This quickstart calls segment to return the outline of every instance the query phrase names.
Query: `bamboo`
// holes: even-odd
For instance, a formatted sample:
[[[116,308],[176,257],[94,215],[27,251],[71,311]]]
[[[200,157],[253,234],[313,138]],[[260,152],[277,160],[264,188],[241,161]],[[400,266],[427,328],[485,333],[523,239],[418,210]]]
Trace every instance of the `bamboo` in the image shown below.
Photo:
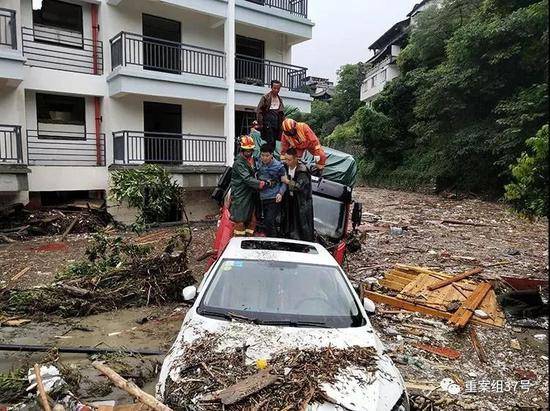
[[[40,367],[37,363],[34,366],[35,377],[36,375],[37,390],[39,394],[40,401],[44,410],[47,411],[51,411],[51,408],[49,404],[48,400],[43,383],[40,372]]]
[[[141,403],[146,405],[156,411],[172,411],[172,409],[165,405],[149,394],[143,391],[134,383],[125,379],[109,367],[99,362],[96,361],[91,364],[106,376],[119,388],[125,391],[137,399]]]

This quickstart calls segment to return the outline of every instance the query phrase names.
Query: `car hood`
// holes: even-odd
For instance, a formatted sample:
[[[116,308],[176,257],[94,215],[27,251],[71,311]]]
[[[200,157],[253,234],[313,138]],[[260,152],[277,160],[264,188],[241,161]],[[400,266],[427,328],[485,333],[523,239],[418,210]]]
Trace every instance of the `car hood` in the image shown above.
[[[340,370],[332,384],[324,383],[321,388],[332,403],[354,411],[389,410],[394,406],[404,391],[404,383],[401,376],[389,357],[383,353],[383,348],[370,325],[361,327],[338,329],[285,327],[279,326],[264,326],[246,323],[225,321],[203,317],[193,312],[189,312],[178,336],[163,364],[157,388],[157,396],[162,399],[164,395],[164,388],[168,378],[177,382],[181,365],[176,361],[182,354],[187,345],[208,333],[213,333],[220,336],[216,350],[221,351],[247,346],[247,362],[252,363],[259,359],[268,359],[282,352],[294,349],[307,349],[328,347],[345,348],[353,346],[374,347],[378,356],[378,370],[373,374],[356,367],[350,367]],[[327,404],[313,404],[309,410],[334,409],[334,406],[326,408]]]

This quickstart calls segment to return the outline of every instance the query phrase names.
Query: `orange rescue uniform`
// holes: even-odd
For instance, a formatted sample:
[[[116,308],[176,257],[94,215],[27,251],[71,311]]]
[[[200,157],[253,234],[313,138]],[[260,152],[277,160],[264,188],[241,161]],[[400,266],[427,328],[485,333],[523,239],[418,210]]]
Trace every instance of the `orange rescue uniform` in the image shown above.
[[[295,136],[289,136],[283,132],[281,140],[281,157],[283,160],[288,149],[292,147],[296,149],[298,157],[302,157],[305,150],[315,157],[319,157],[319,161],[315,161],[318,169],[323,169],[325,165],[327,157],[316,135],[306,123],[296,123],[296,128],[297,132]]]

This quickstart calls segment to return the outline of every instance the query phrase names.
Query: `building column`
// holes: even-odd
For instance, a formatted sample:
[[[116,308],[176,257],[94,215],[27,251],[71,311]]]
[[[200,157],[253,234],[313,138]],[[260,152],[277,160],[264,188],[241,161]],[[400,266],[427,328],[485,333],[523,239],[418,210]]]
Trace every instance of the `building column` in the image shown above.
[[[235,53],[236,49],[235,18],[235,0],[228,0],[227,16],[224,27],[225,46],[226,66],[226,81],[228,86],[227,95],[227,100],[225,105],[224,124],[224,128],[226,139],[226,165],[232,165],[234,157],[235,125]]]

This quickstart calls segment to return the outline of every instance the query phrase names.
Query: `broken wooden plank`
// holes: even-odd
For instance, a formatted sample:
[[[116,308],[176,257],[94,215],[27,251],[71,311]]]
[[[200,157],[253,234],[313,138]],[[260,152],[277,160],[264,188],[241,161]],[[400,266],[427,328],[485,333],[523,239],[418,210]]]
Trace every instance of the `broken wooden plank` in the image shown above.
[[[457,359],[461,357],[461,353],[458,351],[451,348],[445,347],[440,347],[427,344],[417,343],[413,343],[412,345],[417,348],[431,353],[451,359]]]
[[[490,283],[481,283],[474,291],[463,303],[459,308],[452,316],[449,320],[449,323],[455,327],[460,328],[464,327],[470,319],[477,308],[481,303],[489,291],[491,290],[492,286]]]
[[[19,279],[26,273],[31,269],[31,266],[27,266],[14,275],[10,280],[10,282],[13,282],[18,280]]]
[[[443,311],[406,301],[402,300],[398,298],[376,293],[369,291],[365,291],[365,296],[372,300],[373,302],[386,304],[394,307],[404,309],[408,311],[417,312],[424,314],[433,316],[445,319],[449,319],[451,316],[451,314]]]
[[[419,312],[419,313],[436,317],[447,320],[451,318],[452,313],[447,312],[423,305],[399,299],[399,298],[373,292],[372,291],[364,290],[364,296],[376,303],[382,303],[397,308],[412,312]],[[472,318],[470,322],[478,325],[493,326],[499,327],[503,324],[481,319]]]
[[[443,219],[445,220],[441,220],[441,224],[445,224],[462,225],[467,225],[479,227],[486,227],[490,225],[483,223],[481,223],[465,221],[450,219]]]
[[[66,238],[69,233],[71,232],[75,225],[78,220],[78,216],[75,216],[68,227],[67,228],[62,235],[61,240],[61,242],[65,241]]]
[[[476,331],[474,327],[475,326],[470,326],[469,331],[470,338],[472,343],[472,345],[477,354],[480,361],[480,362],[485,363],[487,362],[487,357],[485,351],[480,342]]]
[[[125,379],[109,367],[95,360],[92,365],[111,380],[117,387],[125,391],[134,397],[139,401],[156,411],[172,411],[170,408],[159,401],[153,396],[143,391],[134,383]]]
[[[441,288],[448,285],[466,278],[479,273],[483,271],[482,267],[478,267],[473,269],[472,269],[448,279],[444,280],[441,281],[435,284],[428,286],[427,289],[431,291]]]
[[[253,375],[250,376],[230,386],[219,392],[218,397],[224,405],[229,405],[234,404],[251,395],[262,390],[263,389],[274,383],[278,380],[278,376],[274,375],[270,373],[270,368],[266,368]]]

